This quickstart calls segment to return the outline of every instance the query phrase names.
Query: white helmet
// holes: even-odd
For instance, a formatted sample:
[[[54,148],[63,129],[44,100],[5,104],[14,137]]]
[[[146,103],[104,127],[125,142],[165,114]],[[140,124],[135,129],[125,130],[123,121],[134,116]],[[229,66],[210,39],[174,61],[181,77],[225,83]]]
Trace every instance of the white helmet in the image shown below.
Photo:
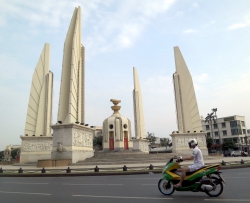
[[[198,144],[197,140],[193,138],[194,139],[190,139],[188,143],[189,147],[190,148],[194,146],[197,146]]]

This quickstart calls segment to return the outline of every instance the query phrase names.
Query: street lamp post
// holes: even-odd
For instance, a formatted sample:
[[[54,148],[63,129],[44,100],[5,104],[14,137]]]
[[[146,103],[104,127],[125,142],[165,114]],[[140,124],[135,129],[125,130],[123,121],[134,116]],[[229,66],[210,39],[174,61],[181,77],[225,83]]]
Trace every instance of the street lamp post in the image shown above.
[[[215,114],[213,118],[214,118],[214,123],[216,123],[217,125],[219,139],[220,149],[221,152],[221,139],[219,129],[219,125],[218,125],[216,111],[217,113],[217,108],[213,108],[212,110],[214,113]],[[216,120],[215,121],[215,119],[216,119]]]
[[[249,155],[248,142],[248,138],[246,134],[244,138],[247,151],[248,155]],[[244,149],[244,151],[245,151],[245,150]]]
[[[213,140],[213,126],[212,128],[213,124],[212,126],[213,122],[215,124],[217,124],[218,133],[219,139],[220,151],[221,153],[221,141],[219,129],[218,125],[216,111],[217,113],[217,108],[213,108],[212,111],[212,113],[208,114],[206,118],[205,117],[205,122],[211,123],[211,128],[212,138]]]

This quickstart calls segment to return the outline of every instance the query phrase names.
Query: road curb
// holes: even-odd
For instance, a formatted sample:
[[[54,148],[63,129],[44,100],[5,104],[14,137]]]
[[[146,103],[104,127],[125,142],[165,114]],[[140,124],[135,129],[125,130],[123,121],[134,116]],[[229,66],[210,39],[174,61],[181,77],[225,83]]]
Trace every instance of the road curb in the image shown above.
[[[157,174],[162,173],[162,170],[148,170],[146,171],[125,171],[107,172],[85,172],[79,173],[81,172],[75,173],[31,173],[33,174],[25,173],[14,173],[16,174],[2,173],[0,174],[0,178],[3,177],[56,177],[75,176],[101,176],[120,175],[129,175],[148,174]],[[247,165],[241,164],[243,165],[231,166],[221,166],[221,170],[235,169],[242,168],[246,168],[250,167],[250,166],[248,163]]]

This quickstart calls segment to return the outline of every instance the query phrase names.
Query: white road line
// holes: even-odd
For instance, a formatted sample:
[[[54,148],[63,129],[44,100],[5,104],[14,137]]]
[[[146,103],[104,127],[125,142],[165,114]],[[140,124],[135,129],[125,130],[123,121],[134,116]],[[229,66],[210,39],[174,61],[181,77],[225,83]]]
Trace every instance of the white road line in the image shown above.
[[[124,184],[69,184],[65,183],[62,185],[82,185],[95,186],[105,186],[103,185],[108,186],[121,186]]]
[[[121,179],[141,179],[145,180],[148,179],[152,179],[159,180],[161,178],[118,178]]]
[[[144,186],[157,186],[157,184],[141,184]]]
[[[167,200],[171,200],[174,198],[162,198],[146,197],[135,197],[119,196],[102,196],[86,195],[73,195],[71,196],[78,197],[85,197],[100,198],[114,198],[121,199],[119,198],[132,199],[148,199],[155,200],[162,199]]]
[[[12,184],[50,184],[48,183],[29,183],[15,182],[5,182],[3,183]]]
[[[204,199],[204,201],[217,201],[215,202],[220,201],[224,201],[228,202],[232,201],[243,202],[250,202],[250,199]]]
[[[15,194],[22,194],[35,195],[50,195],[52,194],[42,193],[32,193],[18,192],[12,192],[4,191],[0,191],[0,193],[4,193]]]
[[[249,179],[250,177],[226,177],[223,176],[223,178],[228,179],[232,178],[230,179],[234,178],[238,178]]]

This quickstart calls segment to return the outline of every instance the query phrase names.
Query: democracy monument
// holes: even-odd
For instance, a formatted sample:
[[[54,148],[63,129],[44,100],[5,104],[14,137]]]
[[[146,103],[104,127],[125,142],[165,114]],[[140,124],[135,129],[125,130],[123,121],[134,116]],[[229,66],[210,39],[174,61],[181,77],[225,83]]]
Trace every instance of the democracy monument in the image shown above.
[[[172,137],[173,148],[173,152],[184,153],[190,153],[190,150],[187,144],[190,139],[195,138],[198,142],[199,147],[204,155],[208,155],[206,144],[206,139],[205,134],[207,133],[202,132],[202,128],[200,116],[194,88],[192,78],[182,55],[180,51],[179,47],[175,46],[174,49],[176,71],[173,75],[173,79],[175,98],[176,109],[177,119],[178,131],[174,131],[170,136]]]
[[[61,78],[60,94],[57,119],[57,124],[52,124],[53,79],[53,73],[49,70],[50,64],[50,46],[47,42],[45,44],[33,74],[26,119],[24,134],[20,137],[22,141],[21,148],[20,163],[36,162],[43,161],[56,161],[61,164],[78,162],[94,156],[93,143],[96,128],[85,123],[85,49],[81,41],[82,32],[81,19],[81,7],[77,7],[74,11],[66,37],[64,45]],[[204,155],[207,155],[205,133],[202,132],[200,117],[191,76],[178,47],[174,47],[176,71],[173,76],[178,127],[178,131],[175,131],[171,134],[173,146],[173,152],[182,153],[191,153],[187,145],[189,138],[196,138]],[[109,117],[104,119],[102,127],[103,143],[103,153],[108,152],[126,151],[144,153],[149,153],[149,142],[146,137],[142,96],[137,69],[134,66],[133,71],[134,86],[133,93],[134,123],[135,131],[135,137],[132,136],[130,120],[119,113],[121,106],[117,106],[121,101],[117,99],[110,100],[114,105],[110,108],[115,112]]]

